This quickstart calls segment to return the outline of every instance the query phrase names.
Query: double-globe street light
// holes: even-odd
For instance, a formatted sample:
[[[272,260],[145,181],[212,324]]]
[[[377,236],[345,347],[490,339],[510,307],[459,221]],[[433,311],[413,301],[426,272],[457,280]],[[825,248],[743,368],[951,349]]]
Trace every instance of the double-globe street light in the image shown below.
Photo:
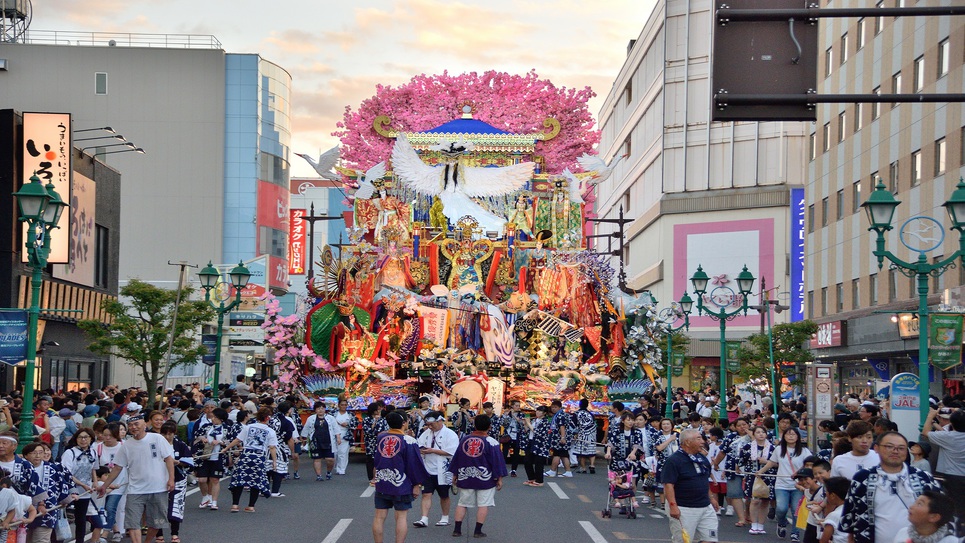
[[[35,172],[19,191],[14,193],[19,209],[19,220],[27,225],[27,236],[26,247],[28,265],[31,269],[31,302],[28,312],[28,335],[22,412],[20,419],[17,452],[34,439],[33,408],[35,362],[37,355],[37,340],[40,296],[43,271],[46,267],[50,249],[50,233],[57,225],[67,205],[56,191],[51,181],[45,187]]]
[[[219,395],[218,387],[220,382],[221,351],[224,315],[236,307],[241,303],[241,293],[249,281],[251,274],[247,267],[241,262],[228,273],[231,284],[235,292],[233,301],[229,292],[220,290],[216,293],[218,304],[217,306],[211,298],[211,290],[217,286],[221,276],[219,270],[213,266],[210,260],[208,265],[198,273],[202,287],[205,291],[205,300],[217,313],[217,335],[215,351],[214,381],[212,388],[212,399],[217,400]]]
[[[726,417],[726,359],[727,355],[726,332],[726,322],[742,315],[746,316],[749,308],[748,298],[753,288],[755,278],[745,265],[736,278],[739,293],[735,293],[733,289],[724,285],[715,286],[708,294],[707,289],[710,278],[703,270],[699,264],[691,280],[697,299],[698,316],[705,315],[720,322],[720,363],[719,418]],[[732,311],[728,312],[726,307],[730,307],[739,296],[740,306]],[[717,310],[707,307],[704,303],[705,293],[710,303],[715,306]]]
[[[923,215],[914,216],[906,220],[899,229],[900,242],[908,249],[919,253],[916,262],[907,262],[885,249],[885,232],[892,230],[892,222],[895,209],[900,203],[878,177],[876,188],[861,207],[865,208],[872,230],[877,233],[875,249],[872,253],[877,257],[878,268],[882,269],[885,258],[891,263],[891,268],[910,278],[917,278],[917,288],[919,299],[918,317],[919,325],[919,354],[918,367],[920,424],[924,424],[929,409],[928,308],[927,304],[928,288],[928,277],[939,277],[960,258],[965,266],[965,238],[962,234],[965,227],[965,182],[961,178],[950,198],[943,204],[952,223],[951,229],[959,232],[959,248],[953,255],[930,264],[925,254],[941,247],[945,236],[945,226],[936,219]]]
[[[658,318],[666,326],[667,358],[666,370],[667,374],[667,381],[666,385],[667,397],[665,413],[666,417],[672,419],[673,390],[672,381],[674,366],[673,339],[677,331],[684,330],[689,330],[689,316],[693,307],[693,301],[685,291],[679,301],[659,311]],[[675,328],[674,323],[683,317],[683,323]],[[655,306],[657,301],[653,299]]]

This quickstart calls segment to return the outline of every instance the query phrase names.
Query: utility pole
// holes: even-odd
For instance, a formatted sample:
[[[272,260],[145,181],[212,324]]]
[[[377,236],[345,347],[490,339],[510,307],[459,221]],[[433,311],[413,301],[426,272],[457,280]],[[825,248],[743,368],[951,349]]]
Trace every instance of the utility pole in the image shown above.
[[[168,265],[180,267],[178,285],[176,293],[176,298],[174,310],[172,317],[169,341],[165,358],[166,365],[162,382],[161,392],[158,399],[155,404],[155,409],[160,409],[164,399],[164,394],[167,389],[167,383],[168,377],[171,367],[171,359],[175,332],[182,290],[186,282],[186,268],[190,267],[197,268],[197,265],[190,265],[186,261],[174,262],[169,260]],[[156,383],[151,384],[156,387]]]

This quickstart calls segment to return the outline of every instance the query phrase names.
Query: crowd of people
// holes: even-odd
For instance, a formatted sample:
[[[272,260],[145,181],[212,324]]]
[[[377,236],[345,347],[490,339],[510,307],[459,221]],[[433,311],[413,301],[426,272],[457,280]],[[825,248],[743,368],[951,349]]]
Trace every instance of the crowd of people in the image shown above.
[[[14,528],[29,542],[69,541],[121,541],[126,534],[133,543],[179,543],[188,486],[198,485],[201,509],[216,510],[227,505],[219,492],[221,479],[229,477],[230,512],[254,513],[259,498],[281,498],[284,480],[299,477],[299,456],[307,452],[317,483],[345,474],[352,444],[361,445],[375,499],[374,540],[381,543],[388,509],[395,509],[396,541],[403,541],[410,526],[406,513],[417,500],[420,514],[411,527],[448,526],[461,536],[468,509],[477,508],[473,536],[484,537],[483,526],[505,477],[523,479],[522,486],[539,488],[547,478],[595,474],[599,467],[606,473],[614,509],[631,517],[638,506],[662,509],[669,517],[674,541],[716,541],[721,517],[731,517],[751,535],[768,535],[773,520],[775,536],[795,543],[872,542],[952,543],[959,534],[965,500],[947,497],[965,495],[965,408],[960,397],[936,398],[919,440],[909,443],[875,400],[847,396],[834,406],[835,416],[818,424],[817,451],[807,447],[806,399],[753,403],[729,390],[724,417],[716,412],[720,399],[711,389],[690,393],[678,389],[668,398],[661,390],[638,399],[630,410],[620,401],[612,402],[606,418],[592,412],[586,399],[569,413],[558,399],[526,412],[513,400],[500,411],[488,401],[478,414],[465,398],[448,416],[424,396],[406,410],[375,400],[360,417],[348,411],[344,398],[330,404],[300,396],[280,396],[248,386],[242,377],[213,401],[210,390],[179,386],[160,397],[135,388],[38,395],[34,408],[34,440],[17,456],[18,393],[0,399],[0,470],[0,542]],[[429,520],[435,506],[440,514],[436,523]]]

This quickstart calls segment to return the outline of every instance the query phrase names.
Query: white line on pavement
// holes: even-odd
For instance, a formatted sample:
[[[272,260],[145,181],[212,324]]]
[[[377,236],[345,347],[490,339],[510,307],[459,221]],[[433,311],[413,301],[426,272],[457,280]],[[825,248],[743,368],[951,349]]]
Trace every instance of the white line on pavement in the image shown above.
[[[548,485],[558,497],[560,499],[569,499],[569,498],[556,482],[549,482]]]
[[[362,498],[366,498],[370,497],[374,494],[375,490],[375,486],[370,486],[359,496]]]
[[[649,515],[653,518],[663,518],[663,515],[655,514],[651,514]]]
[[[593,526],[591,522],[587,521],[578,521],[581,526],[590,537],[591,541],[594,543],[607,543],[607,541],[599,531]]]
[[[353,519],[341,519],[329,533],[322,543],[336,543],[338,540],[344,533]]]

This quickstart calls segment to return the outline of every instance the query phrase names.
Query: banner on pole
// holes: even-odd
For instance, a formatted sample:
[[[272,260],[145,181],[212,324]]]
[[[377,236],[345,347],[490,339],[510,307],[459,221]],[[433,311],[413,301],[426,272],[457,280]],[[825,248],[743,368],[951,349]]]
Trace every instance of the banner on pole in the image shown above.
[[[738,356],[742,341],[727,341],[726,358],[727,371],[734,373],[738,372],[740,368]]]
[[[0,311],[0,362],[11,365],[18,364],[26,359],[28,336],[28,318],[27,311]]]
[[[418,309],[419,314],[422,318],[423,338],[434,343],[436,346],[445,346],[448,336],[448,309],[442,308],[435,308],[423,305],[420,305]]]
[[[685,360],[686,354],[682,352],[678,353],[674,352],[671,361],[671,368],[683,368]]]
[[[929,360],[936,367],[944,371],[961,364],[962,350],[963,316],[959,314],[934,314],[929,316],[929,338]]]

